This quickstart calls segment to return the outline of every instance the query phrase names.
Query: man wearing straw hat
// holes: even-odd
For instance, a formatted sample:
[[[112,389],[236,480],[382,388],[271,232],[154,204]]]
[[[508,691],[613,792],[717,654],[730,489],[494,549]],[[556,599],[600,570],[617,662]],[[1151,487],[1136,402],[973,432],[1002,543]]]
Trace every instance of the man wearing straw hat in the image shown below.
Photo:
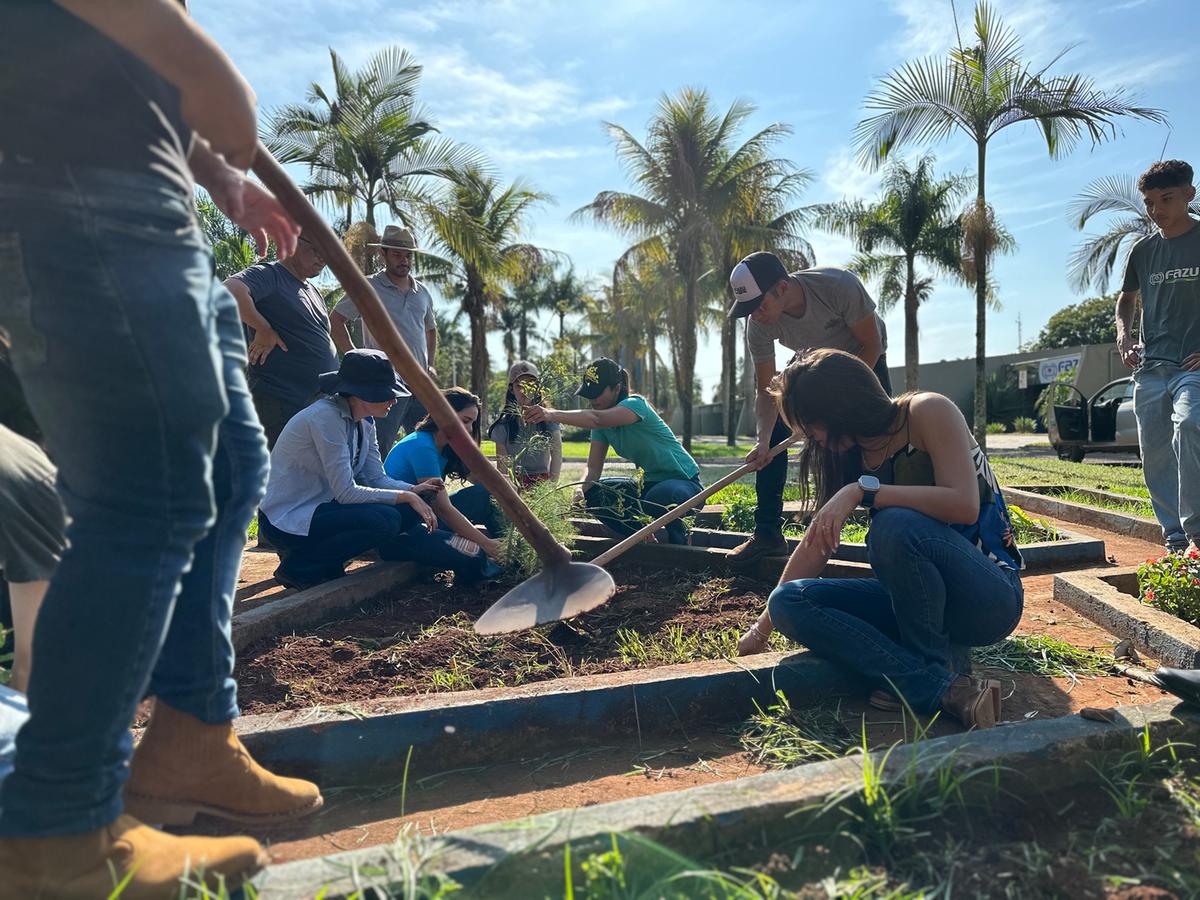
[[[383,268],[369,279],[403,340],[416,359],[433,377],[437,343],[437,334],[432,297],[427,287],[411,274],[413,253],[420,252],[411,230],[390,224],[385,229],[381,241],[367,245],[379,248]],[[408,432],[427,412],[414,396],[397,401],[385,418],[376,423],[377,437],[381,455],[386,457],[402,424]],[[348,295],[335,306],[330,318],[333,340],[340,352],[345,353],[355,348],[346,325],[350,321],[361,318],[361,314]],[[363,323],[363,345],[369,349],[382,349]]]

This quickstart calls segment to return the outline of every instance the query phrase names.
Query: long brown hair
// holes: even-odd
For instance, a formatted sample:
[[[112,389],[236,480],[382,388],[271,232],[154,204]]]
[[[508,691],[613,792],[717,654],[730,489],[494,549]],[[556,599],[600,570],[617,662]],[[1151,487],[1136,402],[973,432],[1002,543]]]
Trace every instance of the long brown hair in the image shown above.
[[[854,476],[850,470],[860,462],[860,455],[852,450],[832,451],[845,437],[853,441],[893,435],[906,424],[912,393],[893,399],[886,393],[875,374],[860,358],[840,350],[818,349],[806,352],[791,363],[773,382],[770,392],[776,398],[781,416],[794,432],[803,432],[806,426],[819,426],[828,432],[823,446],[806,439],[799,463],[801,495],[807,500],[812,483],[818,507],[822,505]]]
[[[442,393],[454,412],[460,412],[474,405],[482,413],[480,398],[463,387],[451,387]],[[449,444],[442,451],[448,462],[445,473],[463,478],[467,477],[470,473],[468,468]],[[438,424],[428,412],[415,426],[416,431],[436,433],[440,430]],[[481,443],[481,414],[475,420],[470,429],[470,435],[476,445]]]

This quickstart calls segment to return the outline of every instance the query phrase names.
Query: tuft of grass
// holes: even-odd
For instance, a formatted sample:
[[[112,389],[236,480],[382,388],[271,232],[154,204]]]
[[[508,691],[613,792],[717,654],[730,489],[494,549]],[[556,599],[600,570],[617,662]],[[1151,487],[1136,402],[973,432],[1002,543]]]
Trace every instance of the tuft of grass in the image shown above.
[[[1063,540],[1063,536],[1054,525],[1046,521],[1031,516],[1018,506],[1008,505],[1010,517],[1016,542],[1020,545]]]
[[[1052,497],[1101,509],[1147,518],[1154,518],[1153,508],[1149,502],[1131,498],[1125,501],[1096,497],[1077,490],[1056,490],[1051,493]]]
[[[838,758],[850,750],[853,743],[841,720],[840,707],[816,706],[795,709],[782,691],[776,691],[777,702],[764,710],[755,702],[757,712],[745,723],[739,736],[742,745],[751,755],[756,763],[773,768],[788,768],[808,762]]]
[[[1074,682],[1081,676],[1087,677],[1105,674],[1113,671],[1113,660],[1093,650],[1079,648],[1069,643],[1042,635],[1013,635],[991,646],[975,648],[972,654],[974,661],[984,666],[1047,676],[1068,677]]]

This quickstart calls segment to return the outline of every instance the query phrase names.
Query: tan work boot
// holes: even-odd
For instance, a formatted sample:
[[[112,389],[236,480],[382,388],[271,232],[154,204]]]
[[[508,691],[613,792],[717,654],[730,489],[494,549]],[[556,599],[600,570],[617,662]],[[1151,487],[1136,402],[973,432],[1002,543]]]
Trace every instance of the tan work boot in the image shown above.
[[[317,786],[305,780],[275,776],[255,762],[234,732],[232,723],[209,725],[156,699],[150,723],[131,760],[131,774],[123,792],[127,811],[150,823],[180,826],[191,824],[199,812],[244,824],[268,825],[308,815],[320,808],[324,801]]]
[[[112,896],[116,887],[129,877],[119,894],[122,900],[166,900],[181,896],[179,882],[186,875],[190,881],[216,889],[221,879],[231,892],[270,861],[259,844],[251,838],[178,837],[162,833],[125,814],[109,826],[86,834],[40,838],[0,838],[0,898],[35,900],[90,900]]]
[[[966,676],[958,676],[951,683],[941,700],[941,707],[968,729],[975,728],[983,729],[995,726],[1001,713],[999,699],[999,684]]]

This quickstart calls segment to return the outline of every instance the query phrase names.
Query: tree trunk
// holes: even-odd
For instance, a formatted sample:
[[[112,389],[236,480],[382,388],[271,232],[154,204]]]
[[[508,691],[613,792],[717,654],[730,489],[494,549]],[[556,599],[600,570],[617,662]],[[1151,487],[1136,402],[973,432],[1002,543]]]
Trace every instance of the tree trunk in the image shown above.
[[[985,256],[984,231],[978,231],[975,250],[976,288],[976,358],[974,420],[975,437],[981,449],[986,452],[986,429],[987,419],[986,396],[986,321],[987,299],[987,275],[988,261]],[[986,209],[985,184],[986,140],[985,136],[977,136],[978,160],[977,183],[977,215],[983,215]]]
[[[523,311],[521,317],[518,335],[518,347],[520,359],[524,360],[528,360],[528,338],[529,318],[528,313]]]
[[[650,386],[651,394],[651,400],[656,409],[659,408],[659,393],[657,359],[657,332],[651,327],[648,332],[649,350]]]
[[[905,369],[906,391],[914,391],[918,390],[919,371],[918,300],[915,289],[915,258],[911,253],[906,256],[907,268],[905,302]]]
[[[725,431],[727,446],[736,446],[737,425],[740,414],[740,405],[736,403],[738,395],[737,343],[736,339],[737,327],[737,319],[726,317],[722,325],[722,358]]]
[[[677,381],[682,389],[680,399],[682,414],[682,442],[684,449],[690,453],[692,444],[694,404],[693,403],[698,324],[697,319],[697,279],[689,268],[686,278],[684,331],[681,337],[681,354],[676,366],[677,372]]]
[[[486,304],[481,281],[475,272],[468,269],[466,295],[464,299],[464,308],[470,321],[471,359],[471,390],[480,400],[480,421],[487,422],[487,411],[486,407],[490,367],[487,344],[487,327]]]

